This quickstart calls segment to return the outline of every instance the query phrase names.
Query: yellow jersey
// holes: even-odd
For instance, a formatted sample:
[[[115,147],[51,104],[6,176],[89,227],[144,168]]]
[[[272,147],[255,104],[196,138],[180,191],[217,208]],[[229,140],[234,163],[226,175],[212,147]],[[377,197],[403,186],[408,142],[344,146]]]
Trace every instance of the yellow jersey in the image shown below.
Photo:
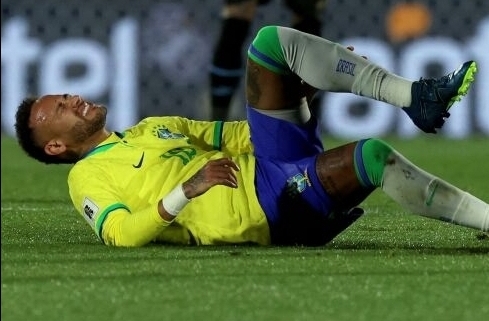
[[[120,246],[141,246],[151,242],[163,242],[179,244],[210,244],[243,243],[270,244],[270,233],[265,215],[258,201],[255,190],[255,164],[247,121],[225,122],[196,121],[180,117],[149,117],[121,133],[114,133],[76,163],[70,171],[68,178],[70,196],[75,207],[105,244]],[[163,221],[157,210],[157,203],[177,185],[187,180],[199,170],[208,160],[229,156],[237,163],[241,170],[237,172],[238,188],[216,186],[197,198],[192,199],[172,222]]]

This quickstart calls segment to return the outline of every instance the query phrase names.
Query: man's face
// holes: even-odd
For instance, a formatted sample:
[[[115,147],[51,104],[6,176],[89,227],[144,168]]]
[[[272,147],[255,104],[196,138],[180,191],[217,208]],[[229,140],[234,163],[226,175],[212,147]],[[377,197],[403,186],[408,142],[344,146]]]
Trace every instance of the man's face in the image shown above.
[[[104,129],[107,110],[104,106],[85,101],[79,96],[65,95],[46,95],[39,98],[33,105],[30,117],[30,125],[34,132],[38,144],[44,145],[53,140],[61,140],[65,145],[70,146],[81,144],[98,132]]]

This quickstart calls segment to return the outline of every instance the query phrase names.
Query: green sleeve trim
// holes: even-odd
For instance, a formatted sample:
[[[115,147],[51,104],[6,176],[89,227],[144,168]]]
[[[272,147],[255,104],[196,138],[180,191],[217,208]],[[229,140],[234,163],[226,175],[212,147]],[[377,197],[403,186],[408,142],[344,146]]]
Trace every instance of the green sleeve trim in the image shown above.
[[[288,74],[290,71],[285,59],[279,37],[277,26],[266,26],[261,28],[248,50],[248,57],[258,64],[278,74]]]
[[[102,228],[105,221],[109,213],[110,213],[115,210],[120,209],[124,209],[130,212],[130,211],[127,206],[121,203],[116,203],[106,208],[99,216],[95,225],[96,233],[98,235],[99,239],[103,241],[102,234]]]
[[[221,150],[222,144],[222,138],[223,128],[224,124],[223,121],[216,121],[215,124],[214,128],[213,143],[212,143],[214,151],[215,150]]]

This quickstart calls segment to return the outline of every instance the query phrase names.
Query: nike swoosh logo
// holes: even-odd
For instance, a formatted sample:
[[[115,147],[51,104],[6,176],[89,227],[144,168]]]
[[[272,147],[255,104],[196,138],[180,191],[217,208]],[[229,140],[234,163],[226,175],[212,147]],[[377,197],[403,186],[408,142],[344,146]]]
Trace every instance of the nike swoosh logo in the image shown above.
[[[436,182],[433,187],[433,188],[428,196],[428,198],[425,203],[427,206],[431,206],[433,202],[433,199],[435,195],[435,193],[438,187],[438,185]]]
[[[142,165],[144,159],[145,153],[143,152],[141,157],[138,163],[136,164],[131,165],[135,168],[140,168]]]

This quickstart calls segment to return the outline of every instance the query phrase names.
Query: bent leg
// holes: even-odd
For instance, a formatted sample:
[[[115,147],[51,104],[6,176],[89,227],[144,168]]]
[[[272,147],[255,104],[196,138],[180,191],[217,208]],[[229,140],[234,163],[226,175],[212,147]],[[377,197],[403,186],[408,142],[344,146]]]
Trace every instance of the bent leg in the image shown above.
[[[305,33],[289,28],[274,26],[269,26],[261,28],[248,50],[248,58],[278,74],[287,74],[292,73],[296,75],[306,83],[317,89],[334,92],[348,92],[386,102],[399,107],[408,107],[411,103],[411,88],[413,82],[391,73],[341,45],[320,37]]]

